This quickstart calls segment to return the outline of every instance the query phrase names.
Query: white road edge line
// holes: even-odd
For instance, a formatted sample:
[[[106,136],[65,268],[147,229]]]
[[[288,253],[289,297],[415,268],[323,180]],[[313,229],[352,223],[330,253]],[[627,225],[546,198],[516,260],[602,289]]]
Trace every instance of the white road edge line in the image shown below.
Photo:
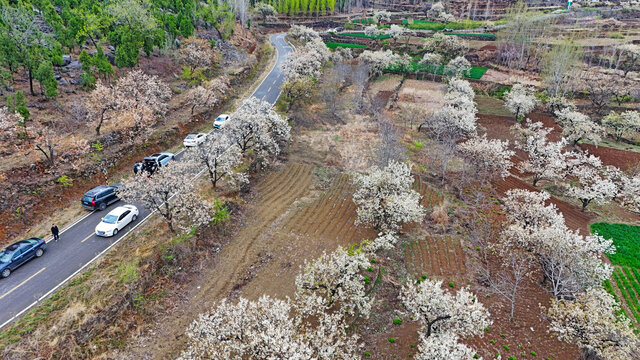
[[[15,315],[11,318],[0,325],[0,330],[10,323],[50,295],[78,274],[113,247],[139,226],[145,222],[145,221],[158,210],[152,210],[147,216],[142,219],[133,227],[119,238],[76,271],[28,306]],[[94,210],[89,213],[61,231],[61,235],[65,231],[83,220],[94,212],[96,211]],[[276,44],[276,62],[270,71],[269,74],[276,68],[279,52]],[[193,181],[201,176],[207,169],[203,169],[191,180]],[[269,75],[267,75],[252,94],[253,97],[255,93],[262,84],[267,79]],[[274,104],[278,102],[277,101],[282,93],[282,89],[278,95]],[[175,154],[176,156],[187,148],[183,148],[181,151]],[[169,198],[169,200],[175,196],[175,194]],[[283,38],[281,39],[287,44],[288,44]],[[279,39],[276,35],[275,40]]]

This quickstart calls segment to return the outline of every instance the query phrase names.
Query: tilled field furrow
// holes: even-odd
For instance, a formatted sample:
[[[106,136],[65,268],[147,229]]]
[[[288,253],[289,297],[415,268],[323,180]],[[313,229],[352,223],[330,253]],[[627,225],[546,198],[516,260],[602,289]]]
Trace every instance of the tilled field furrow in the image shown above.
[[[342,195],[338,193],[336,201],[333,205],[329,214],[325,217],[324,221],[320,222],[315,229],[311,229],[310,234],[321,234],[325,237],[327,237],[331,228],[340,220],[340,214],[344,214],[345,210],[349,205],[342,199]]]
[[[295,170],[296,166],[292,165],[287,165],[284,169],[278,172],[273,174],[267,178],[260,184],[257,187],[258,192],[262,194],[266,194],[268,192],[272,190],[273,185],[277,185],[281,183],[283,179],[287,179],[291,171]]]
[[[326,234],[327,237],[332,239],[336,238],[342,228],[346,225],[350,226],[354,226],[353,222],[348,223],[349,219],[351,219],[355,213],[356,208],[350,196],[347,196],[344,202],[346,206],[344,206],[344,211],[339,214],[338,216],[327,230]]]
[[[434,244],[435,238],[428,238],[423,240],[428,253],[428,260],[431,270],[431,274],[437,275],[441,275],[440,266],[438,259],[437,248],[437,244]]]
[[[272,203],[277,202],[281,198],[287,196],[289,190],[290,190],[295,186],[299,176],[303,174],[308,167],[300,165],[294,165],[295,169],[287,178],[283,180],[281,184],[274,185],[273,190],[267,194],[266,192],[262,198],[263,207],[268,207]]]
[[[336,227],[332,234],[332,238],[342,243],[347,237],[351,231],[351,230],[356,228],[355,222],[357,218],[357,214],[355,212],[355,205],[353,205],[354,211],[347,216],[345,216],[345,220]]]
[[[321,216],[323,216],[327,209],[328,205],[332,203],[335,196],[340,190],[340,186],[345,180],[344,176],[335,181],[335,184],[327,191],[323,197],[314,201],[314,207],[313,212],[309,218],[303,222],[299,222],[296,232],[300,234],[309,234],[311,228],[323,219]]]
[[[319,232],[317,231],[322,231],[331,221],[335,215],[335,212],[339,210],[342,205],[341,197],[341,193],[339,189],[333,193],[326,204],[322,207],[321,212],[314,223],[307,229],[307,234],[314,236]]]
[[[305,169],[300,176],[293,181],[291,183],[287,188],[282,190],[282,195],[277,197],[277,200],[265,204],[258,209],[257,213],[260,214],[264,213],[269,214],[277,214],[278,217],[282,211],[287,207],[308,188],[311,182],[310,169]]]

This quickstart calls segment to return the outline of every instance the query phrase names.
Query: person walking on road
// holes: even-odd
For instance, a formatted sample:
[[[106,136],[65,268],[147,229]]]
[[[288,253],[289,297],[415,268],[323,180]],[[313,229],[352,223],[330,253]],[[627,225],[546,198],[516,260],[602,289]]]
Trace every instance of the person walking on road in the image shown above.
[[[58,227],[54,224],[52,224],[51,230],[54,240],[54,241],[58,241],[59,237],[59,231]]]

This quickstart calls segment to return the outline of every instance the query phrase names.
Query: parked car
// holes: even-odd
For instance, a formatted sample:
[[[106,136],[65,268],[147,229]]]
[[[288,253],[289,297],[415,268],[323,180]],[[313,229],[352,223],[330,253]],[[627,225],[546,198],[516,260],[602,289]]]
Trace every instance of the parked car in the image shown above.
[[[203,143],[207,138],[207,134],[203,133],[193,133],[187,135],[183,142],[183,146],[188,147],[197,146]]]
[[[220,129],[224,127],[228,121],[230,117],[230,115],[226,114],[221,114],[215,119],[214,124],[214,129]]]
[[[26,240],[22,240],[10,245],[1,251],[0,252],[0,275],[4,278],[8,277],[14,270],[35,257],[40,257],[43,255],[46,248],[46,243],[43,239],[34,237]]]
[[[101,185],[90,190],[82,197],[81,202],[82,206],[87,209],[92,210],[103,210],[109,205],[119,200],[120,200],[115,191],[121,187],[120,183],[114,185]]]
[[[333,31],[337,33],[343,31],[344,29],[344,27],[336,27]]]
[[[96,226],[95,233],[99,236],[109,237],[115,235],[127,225],[137,219],[139,212],[137,208],[133,205],[124,205],[116,208],[109,212],[106,216],[102,218],[100,223]]]
[[[157,153],[150,156],[144,158],[142,166],[142,170],[153,174],[158,167],[166,166],[170,161],[174,160],[175,157],[173,153],[164,152],[162,153]]]

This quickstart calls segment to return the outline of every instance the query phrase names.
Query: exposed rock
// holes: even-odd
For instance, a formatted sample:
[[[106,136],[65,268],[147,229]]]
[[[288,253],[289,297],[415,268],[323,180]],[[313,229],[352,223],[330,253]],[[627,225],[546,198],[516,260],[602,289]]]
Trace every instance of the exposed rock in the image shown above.
[[[115,53],[113,52],[108,52],[104,55],[106,56],[108,61],[113,65],[115,64]]]
[[[68,81],[63,77],[62,76],[59,80],[58,78],[58,85],[63,86],[68,86],[70,85]]]
[[[63,62],[62,66],[66,66],[70,64],[72,60],[70,55],[66,54],[68,55],[62,55],[62,58]]]
[[[70,62],[71,63],[64,67],[69,70],[81,70],[82,68],[82,67],[81,63],[77,60],[74,60]]]

